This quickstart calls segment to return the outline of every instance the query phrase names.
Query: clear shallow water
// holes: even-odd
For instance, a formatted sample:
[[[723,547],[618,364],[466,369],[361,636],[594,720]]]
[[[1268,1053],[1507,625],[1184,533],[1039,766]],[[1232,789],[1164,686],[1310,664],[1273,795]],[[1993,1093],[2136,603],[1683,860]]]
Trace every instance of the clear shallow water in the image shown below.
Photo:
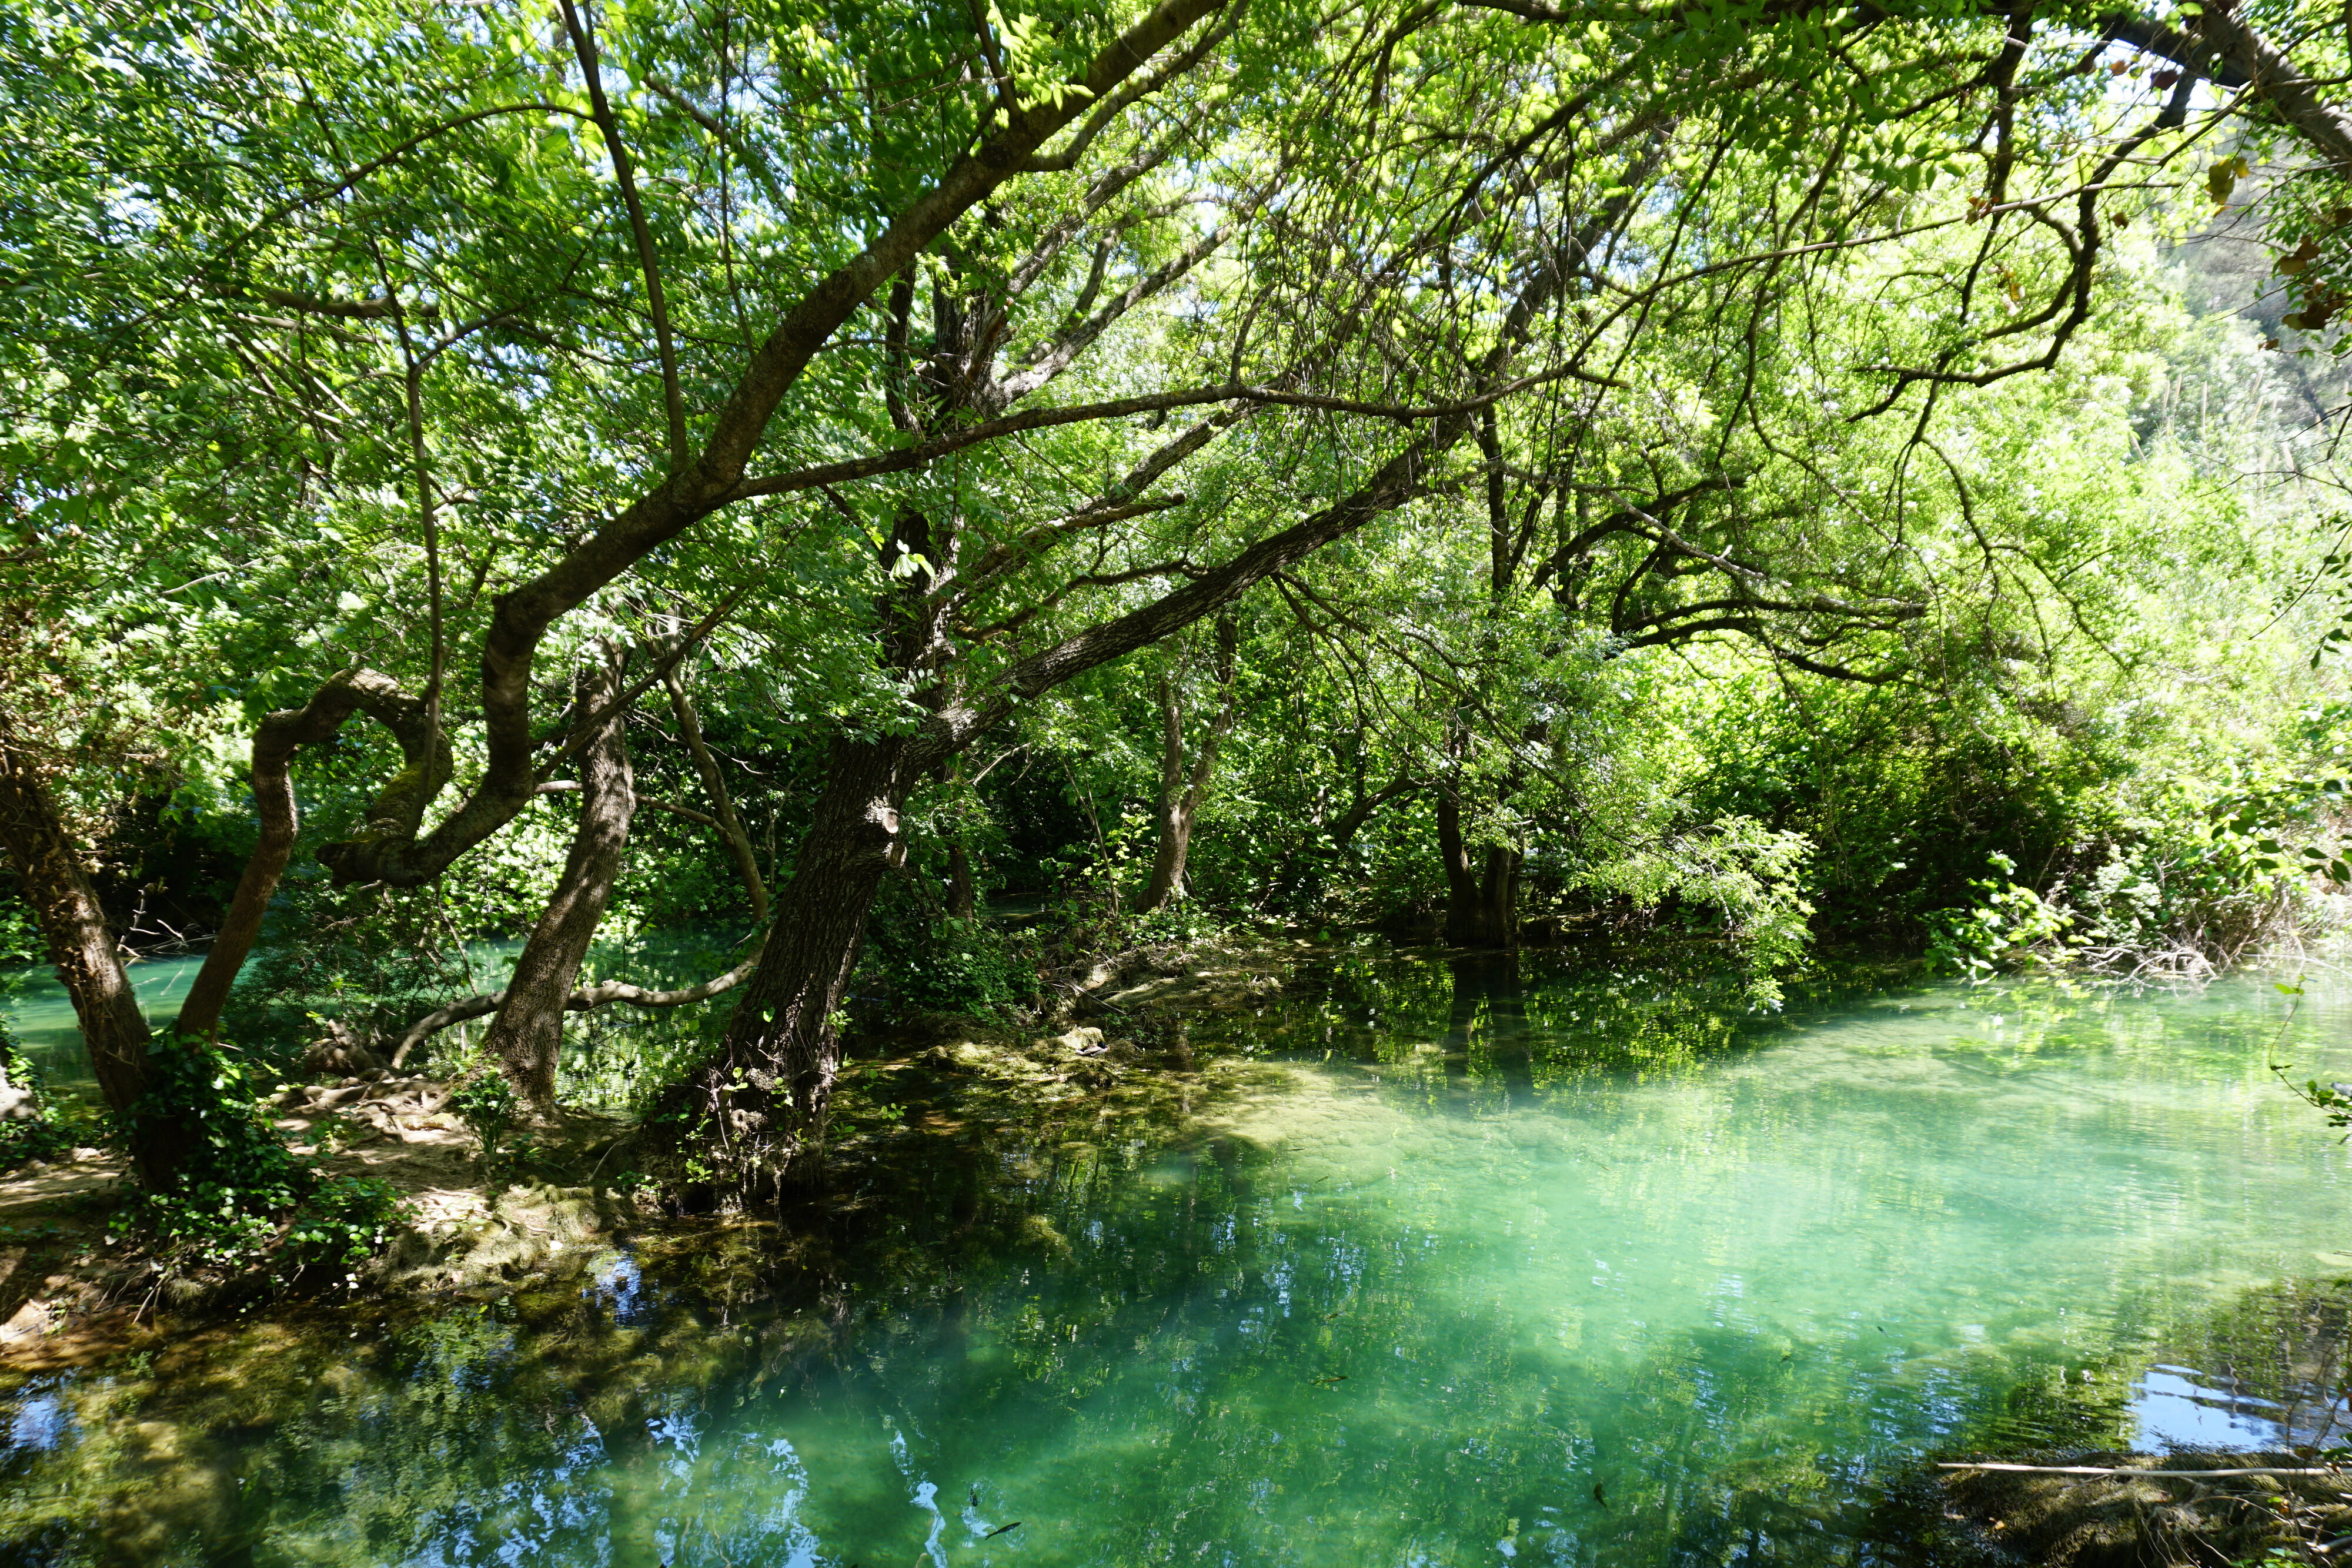
[[[1051,1124],[988,1124],[957,1097],[911,1111],[895,1153],[844,1176],[847,1213],[802,1234],[744,1233],[678,1257],[606,1255],[572,1285],[507,1302],[387,1320],[378,1312],[202,1337],[141,1365],[23,1381],[0,1414],[0,1536],[26,1562],[696,1565],[1708,1563],[1880,1562],[1868,1517],[1885,1482],[1922,1453],[1999,1437],[2077,1435],[2087,1419],[2159,1441],[2213,1414],[2211,1374],[2160,1358],[2166,1334],[2262,1281],[2345,1271],[2346,1152],[2265,1067],[2352,1078],[2352,997],[2315,988],[2295,1019],[2267,978],[2139,998],[2033,984],[1927,988],[1799,1008],[1780,1025],[1750,1028],[1721,988],[1652,970],[1581,975],[1372,956],[1340,966],[1329,992],[1223,1029],[1251,1064],[1205,1078],[1188,1113],[1090,1103]]]
[[[90,1082],[90,1073],[72,1005],[54,969],[46,964],[9,967],[4,1009],[7,1028],[50,1084],[78,1087]],[[131,966],[130,972],[136,996],[151,1019],[170,1019],[187,993],[204,959],[200,954],[144,959]]]

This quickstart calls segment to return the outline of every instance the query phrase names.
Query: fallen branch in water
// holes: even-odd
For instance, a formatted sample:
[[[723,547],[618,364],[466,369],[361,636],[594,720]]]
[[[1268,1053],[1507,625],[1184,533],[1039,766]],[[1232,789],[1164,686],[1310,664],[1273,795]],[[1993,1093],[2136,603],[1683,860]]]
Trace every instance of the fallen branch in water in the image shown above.
[[[2307,1477],[2337,1476],[2344,1472],[2329,1468],[2252,1468],[2192,1470],[2157,1469],[2125,1467],[2069,1467],[1985,1462],[1937,1462],[1937,1469],[2106,1477],[2152,1477],[2203,1479],[2258,1476],[2281,1477]]]

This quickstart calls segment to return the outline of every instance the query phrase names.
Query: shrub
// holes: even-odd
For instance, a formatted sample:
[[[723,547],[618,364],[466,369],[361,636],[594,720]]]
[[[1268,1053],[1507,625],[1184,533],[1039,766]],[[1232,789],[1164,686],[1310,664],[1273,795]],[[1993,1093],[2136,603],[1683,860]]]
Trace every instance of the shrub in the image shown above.
[[[13,1171],[32,1161],[56,1159],[83,1143],[95,1141],[101,1135],[95,1127],[84,1124],[89,1120],[78,1101],[61,1103],[49,1092],[38,1067],[25,1054],[4,1023],[0,1023],[0,1062],[12,1102],[0,1123],[0,1171]]]
[[[893,1001],[903,1010],[993,1016],[1029,998],[1036,988],[1035,958],[1025,937],[980,919],[937,915],[927,920],[902,907],[868,927],[866,974],[887,986]]]
[[[141,1242],[171,1272],[207,1269],[229,1274],[256,1273],[281,1284],[337,1282],[354,1286],[359,1266],[384,1245],[407,1211],[389,1185],[373,1179],[328,1178],[314,1164],[295,1155],[269,1125],[241,1057],[231,1048],[173,1033],[152,1041],[148,1092],[122,1117],[125,1142],[136,1142],[160,1119],[195,1126],[193,1146],[167,1186],[136,1188],[110,1224],[116,1239]]]
[[[2121,822],[2104,841],[2080,846],[2069,863],[2039,890],[2013,880],[2017,866],[2004,854],[1990,857],[1997,877],[1972,881],[1972,903],[1932,915],[1929,958],[1942,967],[1975,977],[2030,963],[2122,974],[2214,972],[2270,944],[2297,940],[2332,918],[2321,893],[2352,884],[2352,868],[2331,830],[2347,790],[2343,779],[2286,781],[2202,798],[2176,789],[2146,815]]]

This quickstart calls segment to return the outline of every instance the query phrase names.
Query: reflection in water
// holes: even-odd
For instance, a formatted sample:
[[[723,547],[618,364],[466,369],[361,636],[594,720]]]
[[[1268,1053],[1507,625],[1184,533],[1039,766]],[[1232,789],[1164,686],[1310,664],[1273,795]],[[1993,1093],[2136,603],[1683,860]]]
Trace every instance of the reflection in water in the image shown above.
[[[150,1364],[20,1385],[0,1473],[0,1539],[41,1563],[726,1565],[1695,1563],[1856,1562],[1877,1479],[1923,1450],[2050,1420],[2033,1390],[2108,1389],[2126,1433],[2165,1385],[2126,1411],[2131,1367],[2164,1330],[2255,1281],[2311,1271],[2342,1209],[2344,1154],[2265,1071],[2284,1005],[2265,982],[2136,998],[2039,983],[1822,999],[1759,1028],[1727,985],[1650,965],[1562,973],[1540,956],[1454,964],[1366,952],[1334,966],[1327,990],[1189,1034],[1191,1050],[1251,1059],[1189,1110],[1088,1104],[1054,1123],[991,1123],[962,1083],[934,1116],[908,1113],[899,1158],[845,1169],[835,1217],[782,1234],[751,1227],[593,1260],[563,1289],[386,1321],[378,1308],[185,1340]],[[2298,1066],[2344,1071],[2344,999],[2314,996],[2295,1025]],[[2168,1366],[2223,1366],[2201,1343],[2167,1354]]]
[[[2148,1368],[2131,1388],[2127,1415],[2142,1446],[2249,1450],[2340,1445],[2352,1438],[2352,1387],[2347,1387],[2347,1350],[2352,1346],[2352,1281],[2340,1278],[2344,1258],[2322,1255],[2337,1278],[2318,1283],[2293,1283],[2252,1293],[2226,1309],[2175,1329],[2150,1349]]]

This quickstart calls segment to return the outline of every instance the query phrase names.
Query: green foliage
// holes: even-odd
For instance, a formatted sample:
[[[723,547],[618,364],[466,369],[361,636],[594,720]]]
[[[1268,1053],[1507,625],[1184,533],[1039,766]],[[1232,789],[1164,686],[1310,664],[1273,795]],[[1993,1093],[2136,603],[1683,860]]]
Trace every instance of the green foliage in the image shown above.
[[[357,1040],[380,1044],[397,1038],[413,1021],[448,998],[480,988],[461,940],[437,888],[406,892],[373,886],[341,890],[311,875],[295,880],[280,892],[262,943],[223,1015],[226,1032],[289,1067],[318,1033],[320,1019],[339,1019]]]
[[[1034,998],[1037,987],[1037,956],[1032,937],[994,922],[936,914],[908,898],[883,902],[869,924],[864,973],[887,986],[894,1004],[904,1010],[994,1018]]]
[[[478,1061],[448,1103],[451,1110],[465,1123],[477,1140],[478,1160],[486,1176],[493,1176],[528,1161],[533,1151],[533,1143],[528,1137],[509,1141],[518,1121],[519,1102],[506,1078],[493,1065]]]
[[[356,1285],[359,1269],[385,1244],[408,1210],[388,1184],[370,1178],[328,1177],[312,1163],[296,1155],[269,1124],[240,1054],[228,1047],[167,1033],[152,1040],[148,1092],[122,1119],[121,1137],[135,1146],[173,1148],[178,1159],[167,1180],[136,1187],[110,1224],[117,1238],[135,1240],[173,1270],[257,1275],[281,1285]]]
[[[1813,846],[1801,834],[1772,831],[1754,821],[1734,818],[1714,822],[1593,866],[1581,878],[1586,887],[1626,895],[1647,906],[1671,899],[1717,911],[1746,969],[1750,1006],[1774,1009],[1781,1003],[1781,977],[1802,966],[1811,939],[1806,922],[1813,908],[1803,891]]]
[[[1095,97],[1075,76],[1141,5],[1006,14],[906,1],[714,13],[621,6],[599,22],[613,123],[592,126],[582,66],[547,19],[441,4],[88,11],[38,0],[0,17],[0,101],[22,153],[0,165],[0,503],[15,533],[1,658],[86,839],[183,836],[212,864],[251,841],[246,746],[256,720],[362,663],[436,699],[466,790],[491,764],[473,668],[525,695],[506,750],[550,739],[550,676],[592,636],[653,651],[726,596],[728,616],[688,666],[775,883],[835,744],[972,714],[1060,793],[940,769],[905,806],[911,872],[877,907],[859,983],[908,1009],[998,1013],[1028,1000],[1051,954],[1188,936],[1267,912],[1342,923],[1428,919],[1465,880],[1441,855],[1434,806],[1500,908],[1573,929],[1633,904],[1728,936],[1767,1005],[1811,934],[1937,943],[1955,965],[2239,952],[2348,868],[2331,841],[2258,802],[2245,824],[2164,793],[2294,773],[2282,714],[2341,685],[2324,659],[2347,552],[2286,528],[2309,484],[2258,497],[2233,484],[2294,435],[2288,388],[2243,323],[2196,315],[2166,248],[2252,183],[2278,126],[2152,123],[2163,90],[2056,17],[1937,4],[1855,19],[1804,8],[1646,8],[1528,21],[1479,7],[1380,7],[1350,21],[1285,0],[1222,6],[1038,158],[971,155],[1017,116]],[[509,782],[480,819],[530,800],[425,890],[328,889],[314,862],[398,763],[382,733],[359,719],[298,763],[306,835],[228,1027],[281,1061],[326,1017],[380,1042],[478,977],[465,944],[525,928],[563,861],[571,807]],[[605,940],[691,920],[742,929],[744,902],[656,695],[629,721],[646,800]],[[1153,848],[1153,808],[1230,696],[1234,722],[1194,830],[1189,900],[1139,923],[1123,915]],[[716,1031],[719,1008],[637,1024],[589,1019],[567,1090],[628,1099]],[[2296,326],[2323,329],[2348,254],[2338,172],[2284,180]],[[940,912],[941,845],[1061,901],[1038,940]],[[953,178],[1015,167],[914,256],[841,269]],[[1202,584],[1347,496],[1349,525],[1233,601]],[[709,514],[665,511],[675,457],[759,403],[751,437],[714,450]],[[1118,625],[1155,626],[1158,646],[1055,687],[1036,660]],[[532,668],[485,655],[494,617],[562,601]],[[1240,671],[1228,681],[1180,612],[1216,599],[1236,621]],[[919,446],[1003,412],[1029,427],[918,464]],[[1154,392],[1175,394],[1145,418],[1030,419]],[[118,797],[130,776],[173,821],[138,821]],[[2338,45],[2297,28],[2293,41],[2331,80]],[[1399,413],[1477,394],[1475,421]],[[2009,72],[1989,138],[1984,71]],[[1316,406],[1226,398],[1244,382]]]
[[[2273,1070],[2290,1091],[2307,1104],[2325,1113],[2330,1128],[2341,1131],[2352,1128],[2352,1085],[2339,1082],[2322,1083],[2314,1078],[2298,1084],[2287,1076],[2288,1067],[2274,1064]],[[2347,1132],[2347,1140],[2352,1142],[2352,1132]]]
[[[1979,979],[2027,959],[2063,960],[2070,952],[2064,939],[2075,918],[2062,905],[2053,905],[2032,888],[2005,879],[2017,869],[2015,861],[1998,852],[1989,858],[2002,880],[1977,879],[1969,884],[1981,895],[1978,902],[1965,908],[1941,912],[1929,917],[1930,940],[1927,955],[1931,967]]]
[[[1972,881],[1973,900],[1932,916],[1929,956],[1938,967],[1977,977],[2008,967],[2078,966],[2107,972],[2210,972],[2258,951],[2266,944],[2335,933],[2346,918],[2338,897],[2351,880],[2336,830],[2348,790],[2345,778],[2333,774],[2218,789],[2200,781],[2167,786],[2142,813],[2110,821],[2041,889],[2013,880],[2018,866],[2003,853],[1990,857],[2000,879]]]
[[[84,1145],[100,1142],[104,1134],[96,1119],[78,1099],[60,1100],[49,1092],[39,1068],[22,1050],[4,1023],[0,1023],[0,1066],[4,1066],[7,1086],[26,1095],[8,1119],[0,1121],[0,1171],[14,1170],[29,1162],[54,1160]]]

